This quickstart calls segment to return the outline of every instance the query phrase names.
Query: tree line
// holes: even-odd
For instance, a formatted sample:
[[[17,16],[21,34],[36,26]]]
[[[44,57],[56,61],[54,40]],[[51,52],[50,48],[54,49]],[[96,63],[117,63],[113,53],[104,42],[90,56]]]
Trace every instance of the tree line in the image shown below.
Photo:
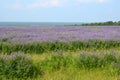
[[[116,22],[111,21],[107,21],[105,22],[101,22],[89,23],[77,24],[74,25],[76,26],[120,26],[120,21],[114,21]]]

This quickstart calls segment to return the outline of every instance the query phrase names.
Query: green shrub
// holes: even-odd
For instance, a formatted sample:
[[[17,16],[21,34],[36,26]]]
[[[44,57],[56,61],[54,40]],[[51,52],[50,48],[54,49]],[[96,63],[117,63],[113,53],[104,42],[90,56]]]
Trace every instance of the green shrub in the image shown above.
[[[7,38],[4,38],[0,41],[5,42],[6,42],[10,39]]]
[[[2,44],[2,52],[4,53],[8,53],[9,55],[12,51],[12,49],[9,44]]]
[[[120,55],[116,55],[111,53],[109,54],[104,54],[103,59],[104,64],[105,64],[108,65],[106,64],[116,63],[118,61],[117,56],[118,56]]]
[[[110,70],[111,73],[115,75],[116,73],[116,75],[120,75],[120,63],[112,63],[112,64],[109,70]]]
[[[112,54],[113,53],[107,54],[100,54],[102,55],[98,54],[100,55],[94,54],[88,54],[82,53],[84,54],[81,54],[79,58],[77,60],[77,65],[76,63],[77,67],[82,68],[87,68],[88,69],[102,67],[109,66],[113,63],[117,63],[119,61],[117,57],[118,56],[120,55]]]
[[[34,66],[31,59],[26,55],[22,53],[14,53],[10,55],[4,55],[4,56],[0,58],[0,75],[3,75],[7,77],[8,78],[12,77],[21,78],[33,77],[38,75],[39,73],[38,69]]]
[[[112,63],[110,69],[111,72],[117,75],[120,75],[120,56],[117,55],[117,61]]]
[[[88,54],[83,54],[85,53],[81,54],[77,61],[77,65],[76,63],[77,67],[81,68],[85,68],[89,69],[93,68],[102,67],[103,63],[100,57],[97,56],[99,55],[93,54],[95,55]]]
[[[74,64],[74,59],[72,57],[68,56],[56,55],[52,55],[51,57],[42,61],[41,60],[39,67],[40,65],[41,69],[49,71],[58,70],[64,67],[65,68],[71,66],[75,65]]]

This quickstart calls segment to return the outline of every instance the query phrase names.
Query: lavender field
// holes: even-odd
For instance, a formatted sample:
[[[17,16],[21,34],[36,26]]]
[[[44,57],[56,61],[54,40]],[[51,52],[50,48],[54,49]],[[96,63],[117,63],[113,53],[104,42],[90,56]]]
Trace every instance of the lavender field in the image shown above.
[[[29,26],[19,27],[0,26],[0,80],[119,80],[120,78],[120,26],[45,26],[47,27]]]
[[[97,39],[98,40],[120,40],[120,26],[91,26],[93,27],[87,26],[53,26],[36,27],[32,26],[34,27],[18,27],[20,26],[16,27],[2,27],[1,25],[0,30],[0,40],[6,41],[8,42],[27,43],[35,42],[52,41],[60,41],[64,42],[73,41],[84,41]]]

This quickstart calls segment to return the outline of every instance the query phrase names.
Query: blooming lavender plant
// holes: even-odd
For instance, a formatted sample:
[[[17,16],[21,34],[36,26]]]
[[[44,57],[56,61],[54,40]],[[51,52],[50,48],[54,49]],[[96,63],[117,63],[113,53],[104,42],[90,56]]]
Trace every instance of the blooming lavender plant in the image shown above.
[[[6,41],[13,42],[17,42],[24,43],[29,42],[27,43],[31,42],[35,42],[52,41],[62,41],[66,42],[71,41],[76,41],[80,40],[81,41],[93,39],[108,40],[120,40],[120,27],[118,26],[103,26],[91,27],[85,26],[87,27],[83,26],[85,27],[79,26],[81,27],[77,26],[61,26],[57,27],[51,26],[53,27],[47,26],[49,27],[0,27],[0,39],[9,39]]]
[[[25,78],[37,76],[38,72],[37,68],[33,65],[32,61],[29,56],[24,54],[20,52],[16,53],[14,53],[10,55],[3,55],[0,59],[0,76],[3,75],[7,77],[8,78],[14,77],[19,78]]]

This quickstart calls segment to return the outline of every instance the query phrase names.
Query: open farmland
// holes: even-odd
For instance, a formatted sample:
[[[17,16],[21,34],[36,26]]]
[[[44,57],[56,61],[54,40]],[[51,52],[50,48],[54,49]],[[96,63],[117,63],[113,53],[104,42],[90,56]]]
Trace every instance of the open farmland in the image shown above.
[[[80,40],[81,41],[97,39],[100,40],[120,40],[120,27],[118,26],[94,26],[90,27],[89,25],[88,27],[82,26],[84,27],[80,26],[59,26],[55,27],[57,26],[48,27],[50,26],[46,27],[21,27],[17,26],[19,27],[0,27],[0,40],[5,41],[12,42],[16,43],[14,42],[23,43],[34,42],[51,41],[61,41],[65,42],[72,41],[76,41]]]
[[[27,27],[2,27],[1,25],[0,30],[0,79],[5,80],[15,80],[19,79],[38,80],[119,80],[120,78],[120,26],[59,26],[35,27],[31,26]]]

